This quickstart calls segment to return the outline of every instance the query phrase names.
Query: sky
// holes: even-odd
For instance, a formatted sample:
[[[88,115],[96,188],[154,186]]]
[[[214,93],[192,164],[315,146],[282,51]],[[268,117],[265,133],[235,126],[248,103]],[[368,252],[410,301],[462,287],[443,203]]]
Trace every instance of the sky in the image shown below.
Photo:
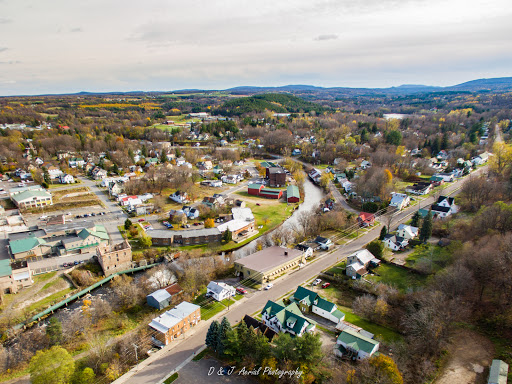
[[[242,85],[265,86],[304,84],[329,87],[370,87],[375,88],[414,84],[442,86],[453,85],[474,79],[512,76],[512,8],[506,0],[181,0],[0,0],[0,96],[30,94],[124,91],[168,91],[182,89],[225,89]]]

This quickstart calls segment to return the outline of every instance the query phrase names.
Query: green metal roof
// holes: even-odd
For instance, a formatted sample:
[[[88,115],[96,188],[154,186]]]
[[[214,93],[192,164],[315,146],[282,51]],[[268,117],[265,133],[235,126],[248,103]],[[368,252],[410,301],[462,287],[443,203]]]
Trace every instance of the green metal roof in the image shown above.
[[[310,306],[318,295],[317,293],[310,290],[301,286],[298,286],[296,291],[293,296],[294,300],[301,301],[305,298],[309,299],[308,300]]]
[[[339,320],[343,320],[345,318],[345,314],[338,309],[336,309],[333,313],[332,311],[332,315],[339,319]]]
[[[43,198],[51,198],[51,194],[45,191],[32,191],[28,190],[30,191],[25,191],[11,196],[11,198],[17,202],[19,202],[36,197]]]
[[[336,307],[334,304],[327,300],[320,297],[319,296],[318,301],[315,305],[319,308],[328,312],[331,313]]]
[[[298,187],[294,185],[291,185],[287,187],[287,198],[294,197],[300,198],[299,188]]]
[[[272,162],[268,162],[264,161],[265,162],[261,162],[260,165],[265,168],[269,168],[276,167],[278,166],[276,164]]]
[[[9,246],[12,254],[16,254],[29,251],[42,244],[46,244],[46,240],[31,236],[23,239],[13,240],[9,242]]]
[[[339,336],[337,340],[343,343],[349,347],[357,351],[363,351],[367,353],[371,353],[375,346],[379,344],[378,341],[372,339],[362,335],[359,333],[351,330],[347,328],[347,329],[343,330]]]
[[[443,181],[444,179],[444,178],[440,176],[434,176],[436,175],[432,176],[431,176],[430,180],[433,181]]]
[[[2,259],[4,260],[0,260],[0,277],[9,276],[12,274],[12,270],[9,259]]]
[[[252,183],[248,185],[248,188],[251,189],[258,189],[264,185],[256,183]]]
[[[96,225],[93,229],[84,229],[78,233],[79,237],[85,240],[86,238],[90,236],[94,236],[104,240],[109,240],[109,237],[107,232],[104,226],[100,225]]]
[[[278,195],[279,194],[283,191],[279,189],[265,188],[261,190],[261,193],[272,194]]]

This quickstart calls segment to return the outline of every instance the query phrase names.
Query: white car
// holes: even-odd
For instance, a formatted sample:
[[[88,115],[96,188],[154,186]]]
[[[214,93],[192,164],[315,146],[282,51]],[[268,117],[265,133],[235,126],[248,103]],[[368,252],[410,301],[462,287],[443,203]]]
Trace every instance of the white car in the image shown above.
[[[270,284],[266,285],[264,289],[267,290],[271,289],[273,286],[273,284],[272,283],[268,283]]]
[[[311,284],[314,286],[316,286],[321,283],[321,279],[317,279]]]

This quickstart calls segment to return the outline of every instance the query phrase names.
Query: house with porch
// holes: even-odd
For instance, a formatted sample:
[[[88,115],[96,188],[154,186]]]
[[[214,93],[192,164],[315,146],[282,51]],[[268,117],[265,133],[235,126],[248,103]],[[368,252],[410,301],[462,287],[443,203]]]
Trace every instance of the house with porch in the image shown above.
[[[386,234],[383,240],[384,245],[388,248],[394,251],[399,251],[404,249],[408,244],[408,240],[404,238],[394,234]]]
[[[313,333],[316,328],[316,322],[303,316],[301,311],[295,302],[286,306],[281,302],[275,302],[268,300],[261,313],[263,323],[277,333],[289,333],[296,336],[301,336],[306,332]]]
[[[345,314],[339,310],[335,304],[323,298],[315,292],[301,286],[298,286],[296,291],[291,298],[292,301],[296,302],[300,310],[305,313],[313,313],[321,317],[331,321],[337,324],[345,318]]]

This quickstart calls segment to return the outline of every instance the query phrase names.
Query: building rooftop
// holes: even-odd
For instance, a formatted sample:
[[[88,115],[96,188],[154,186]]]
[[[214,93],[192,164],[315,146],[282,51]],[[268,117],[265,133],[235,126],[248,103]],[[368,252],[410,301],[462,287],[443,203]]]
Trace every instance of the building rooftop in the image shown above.
[[[302,251],[295,249],[291,249],[279,246],[272,246],[240,259],[235,262],[247,268],[261,272],[265,272],[275,268],[304,254]]]
[[[220,234],[220,231],[216,228],[206,228],[202,229],[194,229],[178,231],[158,230],[153,230],[148,233],[153,238],[171,238],[175,236],[180,236],[184,238],[198,237],[205,236],[211,236]]]
[[[379,342],[363,335],[359,333],[348,328],[347,328],[342,331],[338,337],[338,341],[342,342],[356,351],[363,351],[370,354],[374,347],[379,344]]]

